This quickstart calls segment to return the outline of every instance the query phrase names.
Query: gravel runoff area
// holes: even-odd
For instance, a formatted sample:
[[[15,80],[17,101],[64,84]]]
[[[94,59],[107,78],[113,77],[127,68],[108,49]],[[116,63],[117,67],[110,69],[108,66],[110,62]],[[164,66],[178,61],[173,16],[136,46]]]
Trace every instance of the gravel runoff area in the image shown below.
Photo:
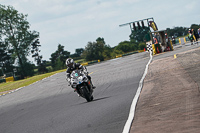
[[[130,132],[131,133],[200,133],[200,88],[199,90],[200,82],[200,47],[183,53],[177,54],[177,58],[171,57],[166,58],[153,61],[150,65],[148,72],[144,81],[144,86],[141,92],[140,97],[137,104],[135,115]]]

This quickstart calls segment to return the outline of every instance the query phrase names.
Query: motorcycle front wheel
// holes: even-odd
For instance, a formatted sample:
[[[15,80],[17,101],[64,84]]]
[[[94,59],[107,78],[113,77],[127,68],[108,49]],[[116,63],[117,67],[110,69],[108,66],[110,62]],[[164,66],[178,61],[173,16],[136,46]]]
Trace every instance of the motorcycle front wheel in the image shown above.
[[[93,97],[90,93],[87,87],[88,86],[86,86],[82,88],[82,90],[84,97],[87,101],[88,102],[92,101],[93,99]]]

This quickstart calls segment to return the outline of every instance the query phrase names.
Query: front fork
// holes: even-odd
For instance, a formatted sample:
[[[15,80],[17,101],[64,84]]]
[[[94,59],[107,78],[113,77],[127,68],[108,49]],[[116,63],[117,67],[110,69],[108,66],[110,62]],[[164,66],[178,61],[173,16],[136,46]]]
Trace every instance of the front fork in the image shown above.
[[[88,90],[90,94],[91,93],[92,95],[93,92],[92,85],[90,80],[89,79],[87,83],[83,83],[83,84],[77,86],[75,90],[76,90],[78,94],[82,96],[81,92],[80,91],[81,86],[83,85],[84,86],[88,86],[86,87],[90,90]]]

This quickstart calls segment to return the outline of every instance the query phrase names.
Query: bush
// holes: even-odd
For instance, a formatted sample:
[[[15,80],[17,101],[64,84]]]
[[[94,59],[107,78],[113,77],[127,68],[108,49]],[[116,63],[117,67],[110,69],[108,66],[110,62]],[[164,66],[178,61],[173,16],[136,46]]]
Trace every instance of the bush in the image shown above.
[[[144,43],[139,43],[139,50],[144,50],[142,49],[146,48],[146,44]]]
[[[115,50],[111,53],[111,57],[114,58],[119,55],[121,55],[125,53],[123,51],[114,49]]]
[[[48,72],[53,72],[53,67],[52,66],[48,66],[47,68]]]

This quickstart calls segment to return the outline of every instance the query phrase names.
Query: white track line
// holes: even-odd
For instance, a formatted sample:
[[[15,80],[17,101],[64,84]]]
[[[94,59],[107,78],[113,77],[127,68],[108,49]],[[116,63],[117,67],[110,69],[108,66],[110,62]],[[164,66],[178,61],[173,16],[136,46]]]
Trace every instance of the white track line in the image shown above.
[[[134,98],[132,102],[129,114],[128,120],[127,120],[122,133],[129,133],[130,131],[130,127],[131,129],[132,122],[134,118],[135,110],[137,102],[139,98],[140,94],[141,91],[143,86],[143,82],[148,70],[148,67],[152,60],[152,54],[150,51],[150,59],[146,66],[143,76],[141,79],[139,83],[139,86],[136,93]]]

